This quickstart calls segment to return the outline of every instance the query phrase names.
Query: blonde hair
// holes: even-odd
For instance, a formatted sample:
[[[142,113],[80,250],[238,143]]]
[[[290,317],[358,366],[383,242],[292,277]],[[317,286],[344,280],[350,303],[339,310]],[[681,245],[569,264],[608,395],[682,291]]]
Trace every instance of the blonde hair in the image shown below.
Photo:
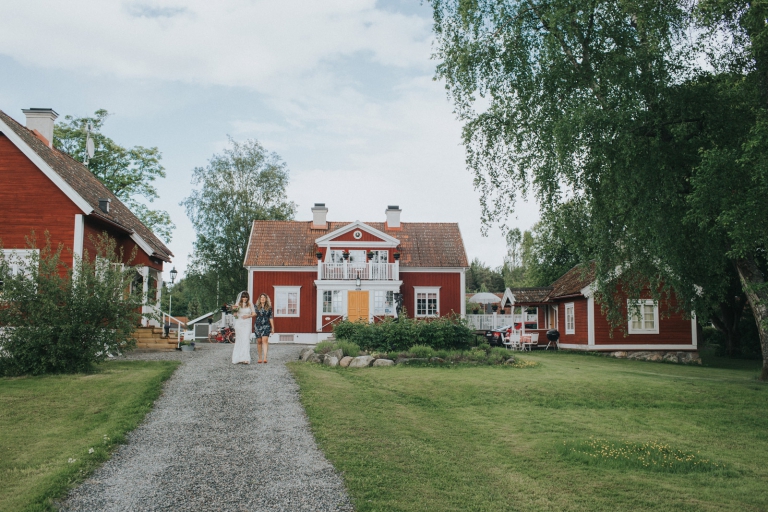
[[[261,298],[262,296],[266,298],[266,309],[271,311],[272,307],[271,301],[268,295],[264,293],[263,293],[261,294],[260,294],[256,302],[256,307],[261,308],[262,308]]]

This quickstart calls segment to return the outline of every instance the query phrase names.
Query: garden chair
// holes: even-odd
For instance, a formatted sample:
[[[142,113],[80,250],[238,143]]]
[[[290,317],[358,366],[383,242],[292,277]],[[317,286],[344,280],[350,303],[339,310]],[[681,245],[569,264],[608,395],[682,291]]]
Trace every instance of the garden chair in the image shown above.
[[[531,339],[531,335],[524,335],[520,337],[520,343],[524,352],[526,349],[531,352],[531,347],[532,343]]]

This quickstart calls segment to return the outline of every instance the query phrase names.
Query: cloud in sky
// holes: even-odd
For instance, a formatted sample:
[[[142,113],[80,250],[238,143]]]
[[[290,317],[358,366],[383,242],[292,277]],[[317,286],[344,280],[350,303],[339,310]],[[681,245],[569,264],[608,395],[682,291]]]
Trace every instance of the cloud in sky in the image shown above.
[[[0,103],[0,108],[12,114],[27,106],[52,106],[63,114],[86,115],[101,107],[117,113],[106,126],[107,134],[122,144],[157,145],[163,152],[169,179],[159,185],[161,207],[169,210],[178,226],[172,246],[177,267],[183,269],[195,235],[178,202],[189,193],[191,168],[202,165],[225,146],[228,134],[239,140],[256,137],[265,147],[280,154],[291,170],[290,198],[298,203],[297,219],[308,220],[313,201],[328,203],[330,220],[382,220],[386,204],[401,204],[404,221],[460,222],[469,258],[477,257],[493,265],[500,265],[505,249],[503,237],[494,229],[490,238],[480,237],[480,210],[470,174],[465,167],[459,125],[441,83],[433,81],[435,62],[430,60],[432,37],[430,8],[417,2],[358,0],[303,0],[137,1],[110,2],[90,0],[63,2],[30,0],[0,5],[0,75],[3,63],[12,61],[15,72],[51,82],[47,105],[30,105],[34,99],[23,80],[0,83],[0,94],[26,102],[22,105]],[[516,225],[527,229],[537,218],[536,209],[522,204]]]

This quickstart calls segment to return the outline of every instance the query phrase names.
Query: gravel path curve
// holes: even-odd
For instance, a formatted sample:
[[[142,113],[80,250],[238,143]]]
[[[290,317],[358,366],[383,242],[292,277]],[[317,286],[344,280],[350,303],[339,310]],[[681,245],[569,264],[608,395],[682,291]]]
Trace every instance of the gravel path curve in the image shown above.
[[[145,421],[92,477],[70,493],[62,508],[68,511],[305,511],[353,511],[341,478],[317,447],[299,400],[298,387],[284,363],[298,358],[302,345],[271,345],[268,365],[257,364],[252,344],[252,365],[231,365],[232,345],[201,345],[193,353],[134,354],[130,359],[182,359],[184,363],[167,382],[162,395]]]

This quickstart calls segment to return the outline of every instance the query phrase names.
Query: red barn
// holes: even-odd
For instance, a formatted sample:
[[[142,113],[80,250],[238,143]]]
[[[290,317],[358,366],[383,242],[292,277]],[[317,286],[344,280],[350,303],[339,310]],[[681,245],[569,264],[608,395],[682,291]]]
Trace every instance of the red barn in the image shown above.
[[[314,204],[312,221],[254,221],[244,263],[249,272],[248,291],[254,299],[264,292],[272,299],[276,333],[271,336],[270,342],[316,343],[330,336],[333,324],[343,318],[372,322],[395,315],[395,294],[402,294],[403,306],[409,317],[426,318],[465,313],[465,273],[468,263],[458,223],[400,223],[400,209],[396,205],[386,208],[386,222],[328,222],[326,218],[328,210],[324,204]]]
[[[54,122],[58,115],[51,109],[24,109],[27,127],[23,126],[0,110],[0,221],[0,242],[6,255],[14,253],[21,256],[29,254],[25,238],[34,230],[39,244],[47,230],[50,236],[53,247],[64,246],[63,258],[81,256],[87,250],[91,258],[96,257],[92,238],[106,231],[123,249],[126,263],[140,267],[133,286],[140,286],[145,293],[151,289],[156,289],[158,299],[161,287],[163,266],[174,254],[111,192],[83,165],[52,146]],[[127,261],[135,248],[137,257],[132,261]],[[147,314],[152,306],[146,305],[143,312]]]
[[[594,271],[588,267],[576,266],[561,277],[549,287],[507,289],[502,301],[501,307],[511,307],[513,313],[508,320],[516,326],[522,324],[522,329],[527,333],[539,333],[538,345],[547,345],[545,333],[549,329],[557,329],[560,334],[559,347],[566,349],[592,351],[697,351],[697,323],[695,317],[688,319],[680,312],[674,312],[674,305],[665,300],[654,303],[649,292],[638,298],[626,298],[622,310],[627,319],[626,334],[622,328],[612,328],[593,296]]]

